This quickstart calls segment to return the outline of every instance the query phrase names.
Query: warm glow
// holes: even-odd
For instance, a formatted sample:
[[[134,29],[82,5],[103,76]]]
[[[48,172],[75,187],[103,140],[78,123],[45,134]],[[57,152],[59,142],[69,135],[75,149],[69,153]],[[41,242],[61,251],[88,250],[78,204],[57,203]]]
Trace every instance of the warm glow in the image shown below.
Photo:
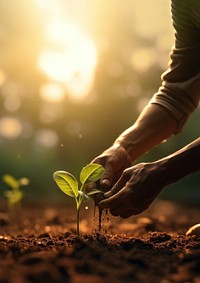
[[[131,61],[133,68],[137,71],[142,73],[143,72],[147,71],[149,68],[150,67],[155,64],[157,59],[156,52],[154,49],[150,48],[138,48],[140,49],[135,49],[132,56]]]
[[[79,28],[73,24],[65,22],[61,20],[57,19],[48,26],[47,33],[47,40],[49,40],[51,47],[43,51],[39,59],[38,63],[40,68],[51,80],[65,84],[66,88],[71,96],[78,99],[85,97],[91,89],[94,77],[94,74],[97,62],[97,53],[96,48],[92,40]]]
[[[4,117],[0,119],[0,135],[1,135],[6,138],[11,139],[16,139],[21,134],[22,130],[22,126],[20,122],[17,119],[9,117]]]
[[[62,105],[61,103],[57,104],[49,103],[43,103],[41,107],[39,117],[41,122],[48,124],[52,123],[53,122],[58,119],[60,119],[63,115],[63,111]]]
[[[63,100],[65,95],[65,91],[63,87],[57,84],[51,83],[52,84],[48,83],[50,84],[45,84],[41,86],[40,91],[41,98],[45,101],[49,102],[53,102],[53,103],[62,101]]]
[[[8,93],[5,97],[4,105],[7,110],[11,112],[15,112],[16,111],[20,108],[21,104],[21,100],[19,96],[18,96],[14,93]]]
[[[44,130],[39,130],[36,134],[36,141],[39,145],[49,148],[56,146],[56,145],[58,142],[58,137],[56,133],[52,130],[46,129],[42,129]]]
[[[58,7],[59,9],[59,4],[57,3],[60,3],[54,0],[36,0],[37,3],[40,8],[48,9],[53,10],[55,11]]]
[[[6,79],[6,77],[5,73],[1,70],[0,71],[0,85],[1,87],[4,83]]]

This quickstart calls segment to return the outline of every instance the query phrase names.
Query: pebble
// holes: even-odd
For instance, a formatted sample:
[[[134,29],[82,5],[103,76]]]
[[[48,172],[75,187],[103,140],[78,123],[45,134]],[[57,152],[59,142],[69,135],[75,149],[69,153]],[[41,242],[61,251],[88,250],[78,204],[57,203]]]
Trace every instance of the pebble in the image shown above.
[[[197,224],[189,228],[187,232],[186,233],[187,236],[190,236],[195,235],[199,237],[200,237],[200,224]]]

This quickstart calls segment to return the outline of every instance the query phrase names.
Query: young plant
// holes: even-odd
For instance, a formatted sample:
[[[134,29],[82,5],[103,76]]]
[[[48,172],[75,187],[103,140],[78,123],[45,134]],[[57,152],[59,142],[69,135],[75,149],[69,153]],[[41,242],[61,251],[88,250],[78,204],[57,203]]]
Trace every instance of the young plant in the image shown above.
[[[29,184],[29,179],[24,177],[17,180],[11,175],[7,174],[3,176],[3,180],[10,188],[10,190],[4,192],[4,194],[7,199],[9,209],[20,208],[22,199],[24,198],[24,193],[21,189],[21,186],[24,186]]]
[[[77,212],[77,234],[79,237],[79,233],[80,211],[80,207],[83,201],[86,201],[90,199],[90,196],[98,193],[102,193],[103,192],[97,189],[92,189],[91,191],[87,192],[86,191],[86,187],[90,184],[94,183],[99,179],[100,179],[104,171],[104,169],[102,165],[96,164],[89,164],[86,166],[82,168],[80,175],[80,179],[81,185],[79,190],[79,185],[77,179],[71,174],[65,171],[56,171],[53,175],[53,177],[59,188],[67,195],[75,199]]]

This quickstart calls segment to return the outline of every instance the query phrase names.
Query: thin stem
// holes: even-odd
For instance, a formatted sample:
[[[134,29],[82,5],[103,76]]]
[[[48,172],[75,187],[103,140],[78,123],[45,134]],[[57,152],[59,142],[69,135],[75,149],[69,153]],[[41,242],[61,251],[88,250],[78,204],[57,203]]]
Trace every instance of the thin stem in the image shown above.
[[[79,228],[80,214],[80,208],[81,207],[77,208],[77,235],[79,238],[80,232]]]

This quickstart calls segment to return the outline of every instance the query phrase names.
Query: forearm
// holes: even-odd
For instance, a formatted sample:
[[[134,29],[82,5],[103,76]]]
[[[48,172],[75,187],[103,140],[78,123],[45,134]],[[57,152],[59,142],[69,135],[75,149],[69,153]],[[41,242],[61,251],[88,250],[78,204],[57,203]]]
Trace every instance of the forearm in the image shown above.
[[[177,124],[176,120],[163,108],[155,104],[150,104],[145,108],[139,116],[134,125],[129,128],[119,136],[115,142],[115,144],[118,144],[126,149],[132,161],[133,161],[146,152],[151,149],[158,144],[172,135],[175,131]]]
[[[163,178],[167,179],[168,184],[171,183],[175,182],[184,177],[195,172],[200,170],[200,138],[199,138],[194,141],[180,150],[156,162],[158,165],[159,170],[163,172]]]

